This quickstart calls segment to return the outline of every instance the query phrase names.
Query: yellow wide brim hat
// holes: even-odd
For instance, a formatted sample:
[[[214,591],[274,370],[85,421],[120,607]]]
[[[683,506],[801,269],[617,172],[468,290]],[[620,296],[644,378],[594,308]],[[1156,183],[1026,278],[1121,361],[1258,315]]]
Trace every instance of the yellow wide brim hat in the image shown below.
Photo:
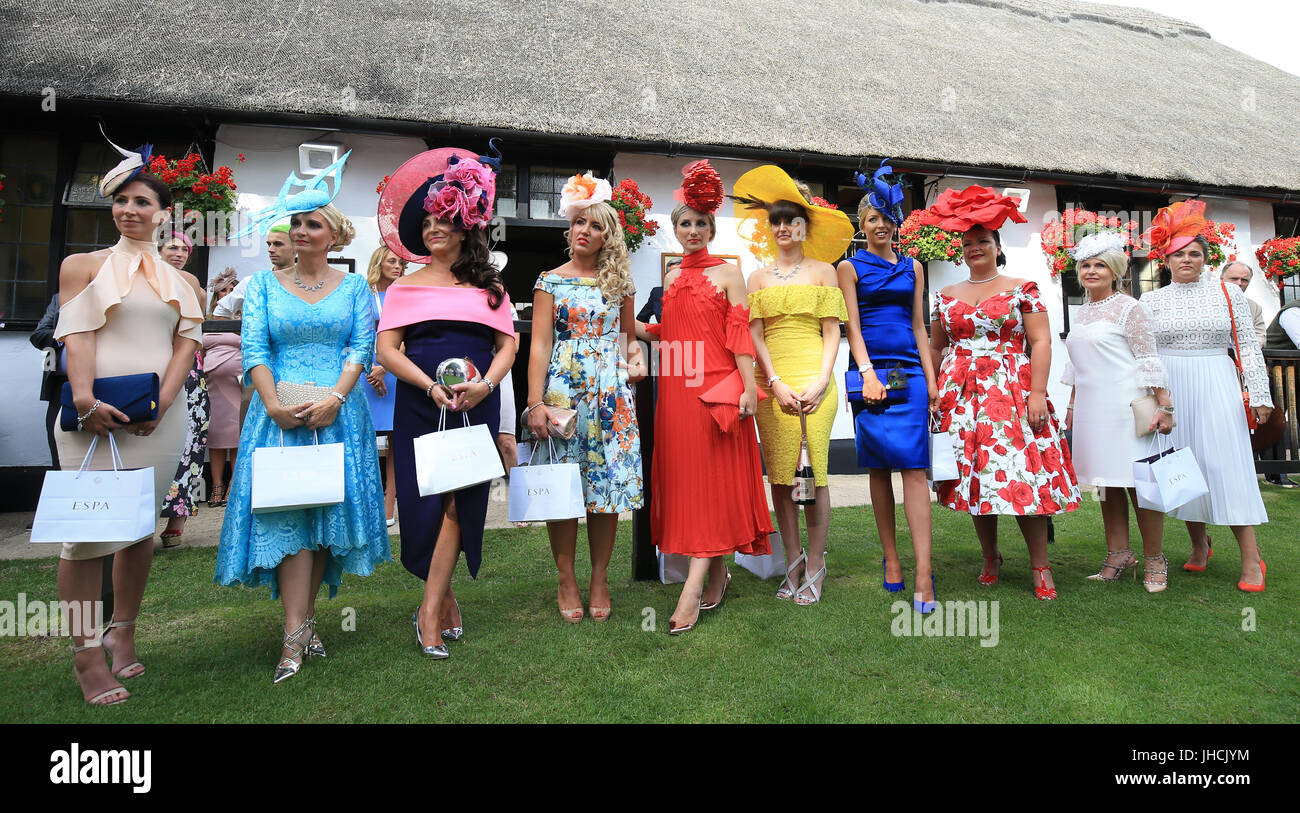
[[[837,210],[815,205],[806,200],[792,178],[780,167],[765,164],[740,176],[734,187],[735,215],[738,221],[737,229],[740,237],[750,243],[752,252],[761,260],[769,263],[775,259],[777,248],[768,226],[767,207],[781,199],[801,205],[809,214],[809,221],[802,249],[805,256],[833,264],[842,258],[852,239],[855,229],[846,214]]]

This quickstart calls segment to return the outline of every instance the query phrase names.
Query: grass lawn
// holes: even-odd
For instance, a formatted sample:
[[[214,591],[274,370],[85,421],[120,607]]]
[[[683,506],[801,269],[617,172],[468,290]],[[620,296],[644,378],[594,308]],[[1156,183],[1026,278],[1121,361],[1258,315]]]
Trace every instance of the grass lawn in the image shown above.
[[[664,634],[680,587],[630,581],[630,526],[622,525],[612,570],[613,616],[608,623],[564,624],[557,613],[553,569],[544,529],[489,531],[478,581],[458,568],[455,581],[468,632],[447,661],[429,661],[418,652],[409,619],[422,585],[395,562],[368,578],[346,576],[337,598],[317,607],[328,659],[310,661],[299,675],[276,687],[269,682],[280,648],[281,610],[265,590],[223,588],[212,584],[216,548],[184,549],[156,557],[142,613],[138,647],[148,673],[125,683],[134,695],[111,709],[86,706],[74,682],[66,640],[0,637],[0,722],[1111,722],[1295,722],[1300,704],[1300,621],[1295,596],[1300,564],[1300,494],[1261,484],[1272,522],[1260,534],[1269,570],[1266,594],[1245,594],[1236,589],[1240,561],[1227,528],[1212,531],[1217,551],[1206,574],[1180,571],[1190,546],[1180,523],[1168,522],[1165,539],[1171,562],[1171,587],[1150,597],[1138,582],[1088,583],[1104,555],[1099,507],[1089,499],[1076,514],[1059,519],[1051,554],[1060,600],[1040,603],[1033,598],[1026,552],[1012,520],[1002,525],[1003,578],[995,588],[975,583],[982,562],[969,520],[941,508],[934,511],[938,599],[999,602],[997,646],[981,647],[979,637],[895,637],[893,601],[912,595],[910,543],[902,537],[908,591],[892,595],[881,590],[880,552],[869,507],[833,510],[825,601],[806,609],[773,599],[776,586],[735,567],[727,602],[681,638]],[[55,560],[0,562],[0,599],[55,599]],[[355,631],[341,631],[345,612],[355,612]],[[1242,630],[1251,608],[1256,629]]]

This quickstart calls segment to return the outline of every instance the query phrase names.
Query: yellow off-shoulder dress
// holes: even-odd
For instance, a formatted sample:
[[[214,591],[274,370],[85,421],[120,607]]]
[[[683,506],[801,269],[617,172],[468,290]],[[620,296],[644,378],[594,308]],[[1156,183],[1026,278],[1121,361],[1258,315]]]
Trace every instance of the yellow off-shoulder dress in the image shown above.
[[[793,284],[766,287],[749,295],[750,319],[764,319],[765,341],[776,375],[797,393],[813,383],[821,372],[823,345],[821,320],[830,316],[845,322],[848,312],[839,287]],[[759,401],[756,416],[766,473],[770,484],[793,485],[802,433],[798,414],[786,414],[773,396]],[[829,442],[838,402],[838,391],[833,376],[821,403],[806,419],[810,454],[816,486],[826,486]],[[766,395],[773,395],[760,368],[756,369],[755,378]]]

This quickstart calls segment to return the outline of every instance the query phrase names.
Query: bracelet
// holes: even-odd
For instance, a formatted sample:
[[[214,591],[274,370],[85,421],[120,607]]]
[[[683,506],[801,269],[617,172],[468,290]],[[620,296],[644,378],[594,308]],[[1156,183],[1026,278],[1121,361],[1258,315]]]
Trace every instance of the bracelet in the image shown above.
[[[775,382],[781,381],[781,377],[778,375],[774,375],[768,378],[768,387],[771,388]]]
[[[540,402],[526,407],[521,414],[521,420],[524,420],[531,411],[536,408],[543,405],[544,402]]]
[[[80,431],[85,420],[86,420],[98,409],[101,404],[101,400],[97,399],[95,402],[84,415],[80,415],[77,417],[78,431]]]
[[[873,363],[869,363],[858,367],[859,372],[862,372],[875,369]]]
[[[497,385],[496,383],[492,382],[493,381],[485,376],[481,378],[482,382],[487,384],[489,391],[489,396],[496,389]]]
[[[347,397],[336,391],[331,391],[330,394],[338,400],[340,404],[344,404],[346,402],[346,398]]]
[[[433,398],[431,393],[433,388],[436,384],[436,382],[432,382],[426,387],[425,392],[427,398]]]
[[[1165,412],[1171,416],[1175,414],[1175,410],[1172,404],[1168,406],[1157,406],[1157,411]]]

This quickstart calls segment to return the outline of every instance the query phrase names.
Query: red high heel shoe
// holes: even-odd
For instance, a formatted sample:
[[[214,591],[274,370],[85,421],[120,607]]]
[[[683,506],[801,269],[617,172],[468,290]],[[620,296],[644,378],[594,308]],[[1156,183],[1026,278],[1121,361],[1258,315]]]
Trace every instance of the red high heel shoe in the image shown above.
[[[1261,593],[1265,591],[1266,564],[1261,555],[1260,561],[1261,575],[1261,582],[1257,585],[1243,581],[1239,581],[1237,586],[1242,591],[1254,593]]]
[[[1040,600],[1055,600],[1058,596],[1057,591],[1055,587],[1047,588],[1045,577],[1043,571],[1051,572],[1051,566],[1045,566],[1043,567],[1031,567],[1032,571],[1038,574],[1038,578],[1041,583],[1034,586],[1034,595]]]
[[[1004,558],[1000,554],[996,557],[983,557],[985,564],[984,568],[978,577],[978,581],[981,585],[988,586],[992,586],[997,584],[1000,578],[1000,569]],[[994,575],[991,571],[992,563],[996,560],[999,566],[999,573]]]
[[[1213,550],[1209,534],[1207,534],[1206,539],[1208,550],[1206,560],[1206,565],[1195,565],[1188,562],[1182,566],[1182,570],[1189,572],[1203,572],[1207,570],[1209,558],[1213,556]]]

